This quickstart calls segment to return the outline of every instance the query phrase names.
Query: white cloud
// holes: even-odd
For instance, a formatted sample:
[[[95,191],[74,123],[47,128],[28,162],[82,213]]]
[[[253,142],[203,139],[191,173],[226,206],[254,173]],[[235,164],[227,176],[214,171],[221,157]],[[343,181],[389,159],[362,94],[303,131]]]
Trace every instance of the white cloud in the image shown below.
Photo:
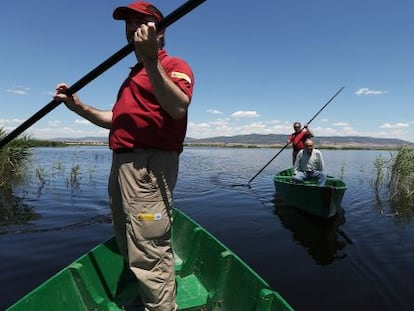
[[[346,127],[344,126],[348,126],[350,125],[346,122],[338,122],[331,124],[334,126],[341,126]]]
[[[198,138],[204,138],[222,136],[230,136],[246,134],[277,134],[288,135],[292,132],[291,121],[270,120],[262,121],[259,119],[243,124],[241,122],[250,119],[226,118],[218,118],[212,121],[195,123],[190,121],[188,125],[187,137]],[[386,123],[380,126],[377,130],[365,131],[358,128],[353,128],[348,122],[340,121],[329,126],[325,123],[317,123],[312,129],[316,136],[362,136],[383,137],[387,138],[392,137],[397,137],[409,141],[413,141],[410,129],[414,126],[414,121],[408,122],[390,123]],[[29,129],[29,134],[36,138],[43,139],[63,137],[108,136],[108,130],[93,126],[83,127],[78,124],[84,124],[85,120],[79,120],[70,127],[63,127],[61,121],[50,121],[46,127],[34,127]],[[5,131],[10,131],[24,122],[24,120],[12,119],[0,119],[0,128],[3,126]]]
[[[405,128],[409,127],[411,125],[408,123],[404,123],[400,122],[398,123],[393,124],[389,123],[386,123],[381,125],[380,128],[388,129],[392,129]]]
[[[230,119],[226,118],[224,119],[218,119],[214,121],[210,121],[209,124],[216,126],[221,126],[229,124]]]
[[[60,127],[61,123],[61,121],[57,120],[52,120],[54,121],[50,121],[48,122],[49,126],[54,127]]]
[[[222,114],[222,112],[218,110],[214,109],[208,109],[207,112],[211,114],[216,115]]]
[[[239,127],[240,130],[242,134],[259,133],[263,133],[272,131],[268,128],[267,128],[265,124],[261,122],[253,122],[253,123]]]
[[[19,125],[19,124],[24,122],[26,120],[22,120],[20,119],[15,118],[13,119],[0,119],[0,127],[8,125]]]
[[[229,125],[227,120],[223,119],[224,120],[218,120],[211,122],[203,122],[199,123],[191,122],[188,123],[187,136],[194,138],[203,138],[221,136],[228,136],[235,135],[233,130]]]
[[[261,116],[255,111],[237,111],[233,113],[230,115],[234,118],[253,118]]]
[[[92,124],[89,120],[83,119],[77,119],[73,122],[76,124],[85,125],[92,125]]]
[[[371,90],[368,88],[360,88],[354,93],[359,96],[366,95],[383,95],[389,92],[386,91],[376,90]]]
[[[197,123],[191,122],[188,125],[188,130],[191,131],[196,131],[196,132],[200,131],[204,131],[209,130],[211,126],[210,124],[205,122],[201,123]]]
[[[221,119],[211,122],[203,123],[199,123],[189,122],[188,127],[187,136],[194,138],[203,138],[221,136],[230,136],[248,134],[284,134],[288,133],[290,129],[290,125],[279,125],[280,121],[271,122],[253,122],[249,124],[241,125],[236,122],[230,122],[233,120],[225,119]]]
[[[292,131],[292,122],[288,121],[273,120],[252,122],[247,124],[240,124],[237,118],[224,119],[226,118],[207,122],[203,122],[197,123],[193,122],[189,122],[188,127],[187,136],[194,138],[204,138],[222,136],[230,136],[248,134],[276,134],[289,135]],[[334,127],[317,127],[312,129],[317,136],[334,136],[357,135],[357,131],[352,128],[347,122],[340,122]]]
[[[30,88],[24,87],[16,87],[13,89],[5,89],[5,92],[21,96],[23,96],[27,95]]]
[[[63,138],[72,138],[92,136],[103,137],[107,136],[109,131],[106,129],[95,127],[94,126],[93,130],[88,130],[88,131],[70,127],[62,127],[54,128],[56,127],[40,128],[34,127],[29,130],[29,135],[35,138],[42,139],[50,139],[62,137]]]
[[[272,120],[267,122],[269,124],[280,124],[283,122],[279,120]],[[289,123],[290,125],[290,122],[284,122],[285,124]]]

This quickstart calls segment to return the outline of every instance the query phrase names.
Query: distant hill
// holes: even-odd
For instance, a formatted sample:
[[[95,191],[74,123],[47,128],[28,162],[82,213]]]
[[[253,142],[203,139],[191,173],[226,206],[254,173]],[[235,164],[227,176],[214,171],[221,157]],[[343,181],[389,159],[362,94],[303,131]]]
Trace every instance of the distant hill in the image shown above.
[[[189,146],[225,146],[232,147],[236,146],[251,147],[278,147],[285,146],[288,135],[280,134],[247,134],[249,135],[222,136],[199,139],[188,137],[186,137],[184,143]],[[318,148],[339,148],[376,149],[380,148],[385,149],[395,149],[405,145],[414,147],[414,143],[408,142],[400,139],[388,138],[377,138],[362,136],[319,136],[314,138],[314,142]],[[81,138],[55,138],[50,140],[54,141],[65,142],[69,144],[102,144],[104,145],[108,143],[108,137],[83,137]]]
[[[398,148],[404,145],[413,146],[414,148],[414,143],[408,142],[403,140],[391,138],[377,138],[361,136],[319,136],[313,138],[314,141],[317,147],[322,148],[362,148],[366,149],[385,148]],[[269,134],[265,135],[261,134],[248,134],[250,135],[223,136],[200,139],[188,138],[184,139],[187,145],[222,145],[226,146],[243,145],[259,147],[274,146],[285,146],[288,135],[280,134]]]
[[[103,137],[96,137],[92,136],[90,137],[84,137],[72,138],[60,137],[48,139],[48,140],[53,141],[63,142],[70,143],[74,143],[72,144],[78,143],[82,143],[87,144],[85,143],[98,144],[108,144],[108,138],[107,136]]]

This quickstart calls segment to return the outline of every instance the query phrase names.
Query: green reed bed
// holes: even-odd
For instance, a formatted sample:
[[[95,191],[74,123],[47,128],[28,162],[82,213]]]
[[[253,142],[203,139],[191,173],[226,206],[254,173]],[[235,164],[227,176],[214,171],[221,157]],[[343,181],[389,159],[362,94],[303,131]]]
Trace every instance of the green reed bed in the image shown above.
[[[414,149],[406,146],[403,146],[396,155],[391,155],[391,157],[388,161],[379,155],[374,162],[374,166],[376,170],[376,178],[374,182],[375,191],[379,194],[384,187],[389,195],[390,203],[392,209],[395,216],[399,216],[400,220],[410,221],[413,216],[414,210]]]
[[[413,207],[414,199],[414,149],[406,147],[403,147],[398,153],[395,158],[391,167],[391,172],[389,186],[390,191],[391,199],[395,201],[402,202],[400,201],[406,202]]]
[[[10,225],[17,225],[37,218],[37,215],[33,211],[33,209],[23,202],[23,200],[14,194],[14,188],[15,186],[24,184],[28,179],[28,168],[31,162],[32,148],[32,141],[26,136],[16,139],[0,149],[0,234],[7,232],[7,227]],[[0,139],[2,139],[6,136],[6,132],[0,127]]]
[[[27,136],[23,136],[13,140],[0,149],[0,234],[8,232],[9,225],[19,225],[39,218],[41,216],[36,213],[35,209],[27,204],[24,199],[24,188],[26,184],[32,181],[31,170],[33,163],[32,156],[34,147],[47,147],[60,146],[59,144],[55,145],[45,141],[34,140]],[[64,172],[64,168],[63,163],[59,162],[54,165],[51,177],[47,170],[39,166],[35,170],[35,176],[39,183],[39,193],[41,193],[43,187],[56,175],[62,176]],[[75,163],[75,158],[69,176],[66,181],[66,186],[75,189],[80,188],[81,174],[81,169],[80,164]],[[0,139],[3,139],[8,134],[0,127]],[[23,192],[16,194],[16,187],[23,186]]]
[[[26,136],[16,139],[11,142],[7,145],[0,149],[0,189],[6,189],[10,188],[14,185],[19,184],[25,181],[27,177],[27,168],[30,163],[30,159],[32,154],[32,141]],[[2,139],[6,136],[6,132],[0,127],[0,139]]]

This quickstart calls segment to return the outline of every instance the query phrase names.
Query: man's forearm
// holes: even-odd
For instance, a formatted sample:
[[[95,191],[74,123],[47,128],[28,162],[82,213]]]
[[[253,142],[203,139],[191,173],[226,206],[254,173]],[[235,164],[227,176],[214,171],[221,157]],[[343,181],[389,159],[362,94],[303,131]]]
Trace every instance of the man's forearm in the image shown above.
[[[190,101],[187,95],[171,80],[159,61],[158,61],[145,64],[146,70],[151,81],[155,97],[160,105],[172,118],[177,119],[181,119],[186,115],[188,107]]]

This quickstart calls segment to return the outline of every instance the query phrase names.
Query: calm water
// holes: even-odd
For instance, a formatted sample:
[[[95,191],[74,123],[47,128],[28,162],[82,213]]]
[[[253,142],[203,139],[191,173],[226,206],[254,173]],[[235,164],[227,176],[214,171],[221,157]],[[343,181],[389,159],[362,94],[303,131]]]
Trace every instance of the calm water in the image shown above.
[[[411,215],[396,215],[390,207],[386,195],[376,196],[371,185],[375,172],[372,161],[380,154],[389,159],[389,151],[335,151],[323,150],[328,174],[343,177],[348,186],[339,215],[327,223],[300,213],[284,204],[276,194],[271,176],[290,164],[290,150],[283,151],[251,184],[251,188],[243,185],[263,167],[278,151],[277,149],[246,149],[186,148],[182,154],[179,179],[175,193],[175,206],[188,214],[228,246],[251,266],[297,310],[412,310],[414,306],[414,222]],[[111,155],[105,147],[84,147],[80,148],[38,148],[35,152],[31,182],[17,190],[13,199],[16,216],[8,221],[13,224],[0,227],[0,287],[0,310],[4,308],[97,244],[107,239],[111,234],[110,216],[106,191]]]

